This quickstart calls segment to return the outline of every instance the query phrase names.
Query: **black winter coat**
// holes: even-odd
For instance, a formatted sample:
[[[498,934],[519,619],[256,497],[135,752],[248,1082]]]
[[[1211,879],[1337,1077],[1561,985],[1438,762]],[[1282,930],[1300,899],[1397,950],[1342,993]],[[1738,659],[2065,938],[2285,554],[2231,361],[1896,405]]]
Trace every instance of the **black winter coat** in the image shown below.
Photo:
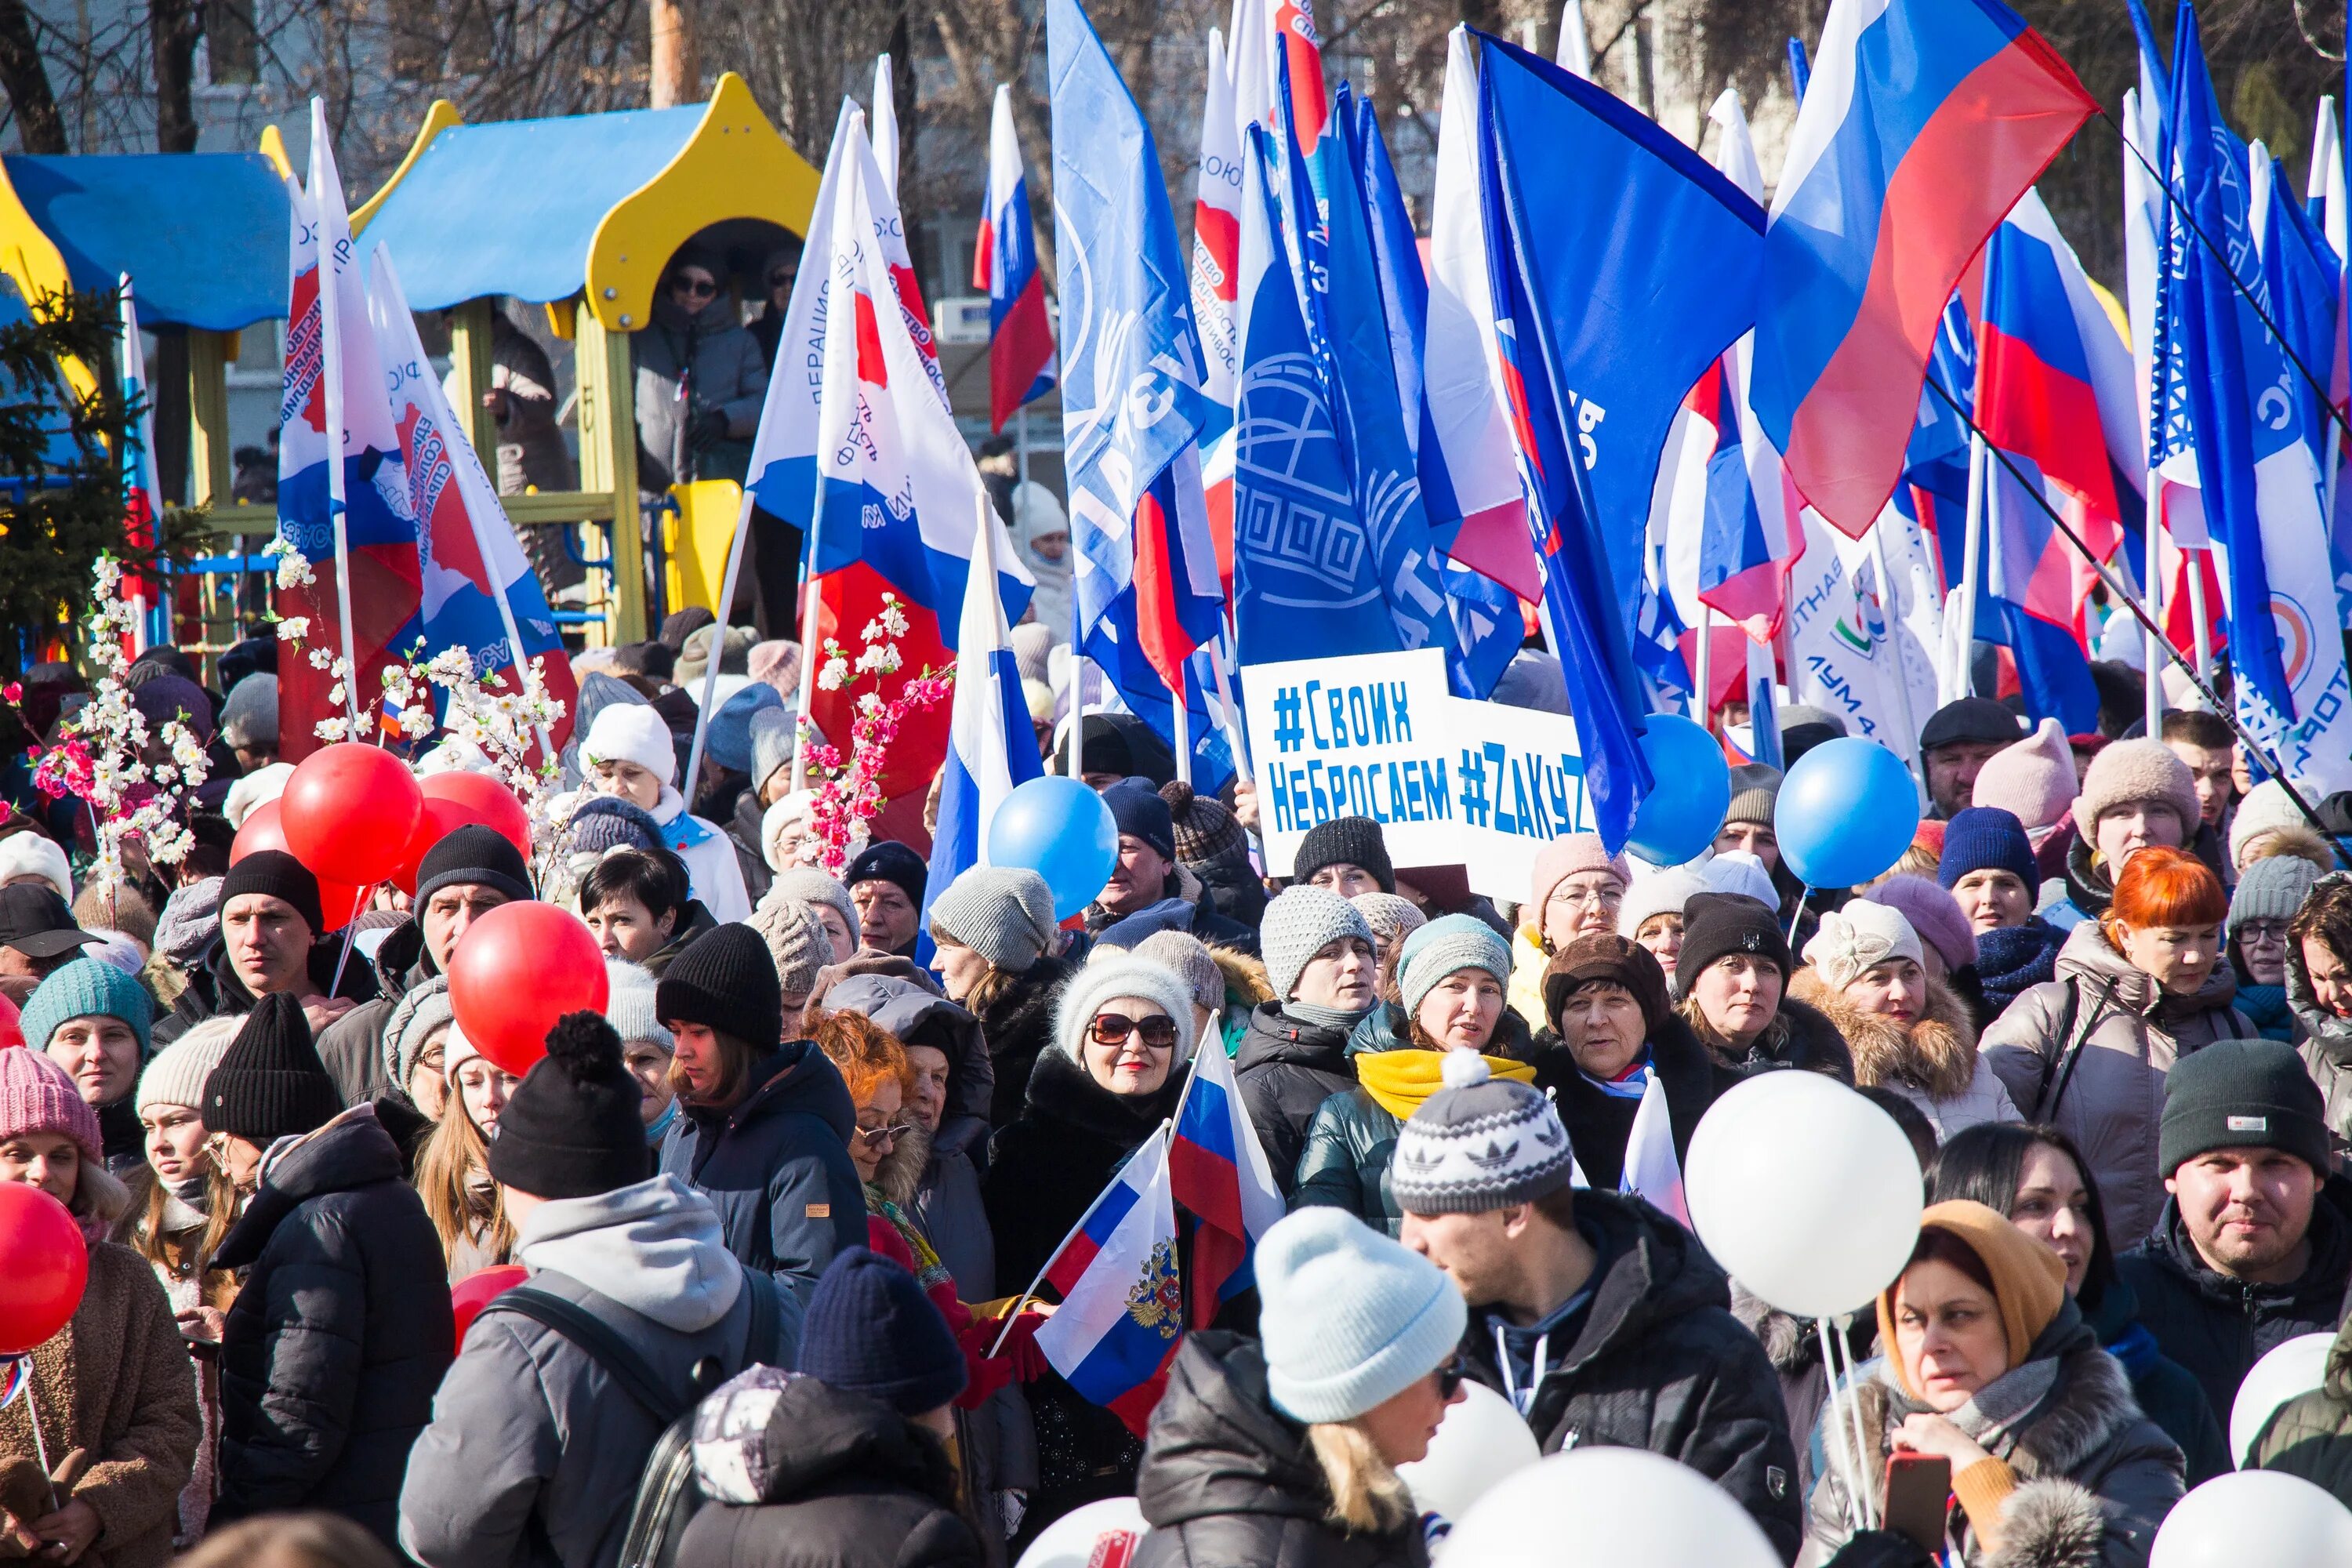
[[[1752,1515],[1784,1559],[1793,1559],[1803,1532],[1796,1456],[1779,1379],[1757,1338],[1730,1313],[1727,1278],[1687,1231],[1639,1199],[1579,1190],[1574,1205],[1580,1227],[1599,1233],[1605,1266],[1572,1346],[1550,1346],[1553,1360],[1527,1415],[1544,1453],[1599,1445],[1642,1448],[1676,1459],[1718,1483]],[[1471,1377],[1504,1393],[1493,1309],[1474,1308],[1463,1346]]]
[[[1563,1038],[1549,1029],[1536,1037],[1537,1085],[1552,1095],[1579,1165],[1592,1186],[1613,1193],[1621,1182],[1625,1151],[1640,1100],[1609,1094],[1579,1069]],[[1670,1013],[1646,1042],[1653,1068],[1664,1089],[1677,1163],[1686,1160],[1692,1133],[1718,1092],[1713,1063],[1688,1024]]]
[[[1027,1286],[1130,1153],[1172,1113],[1182,1093],[1183,1074],[1173,1074],[1159,1094],[1139,1098],[1115,1096],[1097,1085],[1069,1057],[1054,1048],[1039,1058],[1028,1081],[1027,1105],[1019,1120],[996,1133],[982,1194],[996,1245],[999,1279],[1008,1292]],[[1024,1388],[1034,1423],[1039,1479],[1015,1552],[1053,1520],[1087,1502],[1132,1494],[1142,1446],[1115,1414],[1085,1399],[1050,1371]]]
[[[1269,1002],[1253,1007],[1234,1064],[1239,1093],[1286,1201],[1297,1188],[1297,1167],[1317,1112],[1329,1097],[1357,1088],[1357,1078],[1348,1054],[1349,1032],[1300,1022],[1282,1013],[1280,1004]]]
[[[2257,1360],[2281,1343],[2304,1334],[2336,1332],[2352,1301],[2352,1183],[2332,1176],[2322,1186],[2307,1235],[2312,1246],[2310,1262],[2297,1280],[2283,1285],[2245,1284],[2207,1268],[2188,1233],[2175,1200],[2168,1198],[2154,1233],[2116,1261],[2117,1273],[2137,1294],[2140,1320],[2152,1333],[2162,1354],[2186,1368],[2201,1384],[2215,1419],[2225,1431],[2240,1384]]]
[[[856,1111],[840,1072],[812,1040],[796,1040],[764,1054],[752,1070],[753,1088],[731,1111],[685,1103],[661,1150],[660,1167],[704,1194],[718,1211],[729,1251],[748,1268],[770,1274],[806,1303],[824,1268],[840,1250],[866,1245],[864,1189],[846,1151]]]
[[[1428,1555],[1418,1521],[1391,1535],[1350,1535],[1326,1521],[1332,1497],[1304,1426],[1272,1407],[1263,1352],[1255,1341],[1210,1331],[1189,1335],[1171,1365],[1138,1478],[1137,1501],[1150,1530],[1138,1550],[1132,1568],[1424,1568]]]
[[[210,1516],[215,1526],[268,1511],[322,1510],[350,1517],[395,1550],[396,1508],[409,1451],[430,1417],[433,1396],[455,1353],[454,1323],[440,1242],[416,1194],[402,1181],[399,1151],[366,1106],[353,1108],[276,1158],[243,1215],[221,1244],[215,1264],[241,1272],[243,1284],[226,1316],[220,1362],[219,1495]]]
[[[2137,1292],[2120,1278],[2108,1280],[2095,1308],[2085,1308],[2083,1315],[2102,1346],[2123,1366],[2140,1409],[2181,1449],[2187,1470],[2187,1485],[2192,1488],[2234,1468],[2224,1435],[2196,1377],[2164,1353],[2140,1318]]]
[[[707,1500],[687,1526],[675,1560],[677,1568],[980,1568],[985,1558],[976,1535],[957,1510],[956,1471],[940,1443],[877,1400],[796,1375],[784,1385],[758,1450],[767,1482],[758,1501]]]
[[[188,984],[170,1014],[155,1022],[152,1033],[156,1050],[177,1040],[196,1024],[213,1017],[250,1013],[257,1001],[236,973],[221,939],[216,936],[200,963],[186,973]],[[320,995],[333,995],[363,1004],[379,995],[375,973],[368,963],[356,958],[342,966],[341,985],[331,990],[343,945],[339,935],[314,942],[306,964],[311,985]]]
[[[1057,957],[1041,956],[1031,968],[1015,978],[1010,989],[978,1015],[994,1075],[988,1115],[992,1129],[1003,1130],[1024,1114],[1029,1075],[1041,1054],[1055,1050],[1055,1010],[1062,984],[1075,970],[1071,964]]]
[[[316,1047],[346,1106],[377,1099],[391,1089],[406,1088],[392,1084],[383,1057],[383,1039],[392,1014],[408,990],[439,973],[425,945],[421,925],[412,917],[387,931],[371,964],[377,977],[377,998],[356,1006],[317,1034]]]

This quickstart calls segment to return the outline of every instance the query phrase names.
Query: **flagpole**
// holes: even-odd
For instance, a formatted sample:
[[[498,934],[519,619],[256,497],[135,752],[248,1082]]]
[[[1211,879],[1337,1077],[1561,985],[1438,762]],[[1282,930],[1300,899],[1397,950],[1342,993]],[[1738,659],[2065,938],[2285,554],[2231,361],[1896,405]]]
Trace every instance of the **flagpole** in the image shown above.
[[[2145,509],[2144,560],[2146,563],[2145,593],[2148,612],[2144,624],[2143,642],[2145,682],[2144,703],[2146,733],[2150,740],[2158,736],[2163,696],[2159,676],[2164,660],[2164,640],[2160,635],[2164,607],[2164,581],[2166,574],[2160,557],[2162,535],[2161,475],[2157,470],[2149,471],[2150,498]]]
[[[688,810],[691,805],[715,699],[716,687],[722,666],[728,617],[736,593],[754,498],[748,489],[741,493],[736,527],[731,540],[716,617],[710,658],[706,668],[684,781]],[[812,663],[803,643],[803,668],[804,677]]]
[[[2211,676],[2211,647],[2204,578],[2204,565],[2210,555],[2210,551],[2200,550],[2192,554],[2182,552],[2189,569],[2188,579],[2195,662],[2200,678],[2210,680]]]
[[[1705,730],[1710,727],[1712,703],[1709,691],[1712,662],[1711,646],[1714,613],[1713,606],[1701,599],[1700,605],[1695,662],[1695,689],[1692,718]]]
[[[342,259],[329,242],[323,221],[317,225],[323,388],[323,416],[329,446],[327,480],[335,562],[339,630],[343,659],[346,716],[355,740],[359,714],[348,537],[346,477],[343,465],[345,393],[342,380],[339,298]],[[310,165],[315,184],[330,153],[323,99],[314,96],[311,101],[312,146]],[[310,192],[314,213],[322,218],[327,192]],[[340,189],[332,194],[339,205],[342,199]]]
[[[2257,741],[2185,656],[2167,644],[2159,643],[2167,658],[2187,673],[2198,691],[2230,727],[2251,758],[2279,782],[2291,803],[2325,841],[2337,842],[2277,762],[2275,753]],[[2128,591],[2120,577],[2091,551],[2080,534],[2005,452],[1988,444],[1989,455],[2001,463],[2099,577],[2109,592],[2153,634],[2157,625],[2142,600]],[[1923,384],[1979,437],[1982,433],[1955,398],[1930,373]]]
[[[1018,477],[1021,482],[1027,483],[1030,478],[1029,462],[1029,444],[1027,439],[1028,406],[1024,401],[1015,415],[1016,463]]]
[[[1189,710],[1182,689],[1171,689],[1176,778],[1189,788],[1192,783],[1192,747],[1189,726]],[[1182,670],[1181,666],[1178,672],[1178,688],[1182,685]]]
[[[1174,1122],[1173,1116],[1162,1122],[1146,1141],[1133,1151],[1046,1258],[1046,1261],[1004,1316],[1004,1326],[983,1359],[995,1359],[1023,1309],[1034,1296],[1054,1263],[1098,1207],[1111,1187],[1118,1184],[1126,1168],[1150,1143],[1165,1136]],[[1183,1095],[1189,1096],[1191,1082],[1189,1076]]]
[[[1232,636],[1231,622],[1228,618],[1220,636],[1210,644],[1211,662],[1217,679],[1219,700],[1229,742],[1237,765],[1245,776],[1252,771],[1245,740],[1245,731],[1234,699],[1226,665],[1227,641]]]
[[[1963,569],[1952,638],[1954,668],[1949,691],[1954,700],[1971,694],[1976,611],[1982,578],[1989,510],[1989,461],[1985,440],[1972,433],[1969,443],[1969,468],[1963,521]]]

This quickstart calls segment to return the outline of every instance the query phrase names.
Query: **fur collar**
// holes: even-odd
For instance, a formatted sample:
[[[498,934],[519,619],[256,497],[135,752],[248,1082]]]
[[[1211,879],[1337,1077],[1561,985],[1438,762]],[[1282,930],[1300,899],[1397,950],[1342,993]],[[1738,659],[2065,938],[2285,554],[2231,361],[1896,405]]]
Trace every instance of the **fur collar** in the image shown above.
[[[873,1184],[885,1196],[902,1209],[911,1211],[914,1197],[932,1150],[931,1135],[919,1127],[910,1123],[908,1131],[894,1139],[891,1152],[878,1163]]]
[[[1850,1047],[1856,1087],[1906,1085],[1941,1101],[1965,1095],[1974,1083],[1977,1057],[1976,1030],[1966,1007],[1946,982],[1928,976],[1925,1011],[1906,1033],[1892,1019],[1863,1010],[1829,987],[1811,965],[1792,976],[1789,994],[1812,1005],[1829,1018]]]
[[[1996,1456],[2005,1461],[2022,1482],[2070,1477],[2143,1416],[2122,1366],[2083,1329],[2075,1344],[2063,1352],[2056,1384],[2044,1401],[1996,1444]],[[1887,1433],[1907,1415],[1923,1409],[1880,1375],[1863,1380],[1857,1393],[1865,1433]],[[1883,1485],[1883,1467],[1874,1467],[1866,1478],[1874,1500]]]

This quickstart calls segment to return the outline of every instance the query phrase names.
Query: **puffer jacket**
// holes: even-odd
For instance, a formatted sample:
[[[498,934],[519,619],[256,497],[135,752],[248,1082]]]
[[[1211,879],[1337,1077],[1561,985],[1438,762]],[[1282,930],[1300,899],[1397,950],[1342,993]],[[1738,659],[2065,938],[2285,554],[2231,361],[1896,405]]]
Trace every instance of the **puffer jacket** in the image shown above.
[[[2308,1071],[2326,1099],[2326,1115],[2335,1152],[2340,1157],[2352,1148],[2352,1018],[2339,1017],[2318,1003],[2303,957],[2301,942],[2290,942],[2285,986],[2288,1004],[2305,1036],[2297,1047]]]
[[[724,832],[735,850],[747,896],[755,908],[763,900],[772,882],[773,872],[767,864],[761,835],[765,811],[756,789],[747,786],[740,791],[724,826]]]
[[[172,1557],[178,1500],[195,1464],[204,1426],[189,1361],[163,1288],[143,1258],[126,1247],[100,1241],[89,1247],[89,1276],[81,1300],[66,1327],[30,1353],[30,1395],[0,1403],[0,1454],[34,1458],[44,1447],[53,1467],[77,1447],[89,1455],[89,1466],[59,1501],[83,1501],[99,1515],[101,1534],[79,1561],[91,1568],[158,1568]],[[33,1412],[40,1417],[40,1448],[34,1442]]]
[[[1025,1105],[1028,1078],[1041,1054],[1055,1050],[1055,1010],[1061,986],[1075,970],[1062,958],[1047,955],[1040,958],[978,1016],[992,1068],[994,1082],[987,1117],[992,1129],[1003,1130],[1021,1116]]]
[[[1234,1068],[1241,1098],[1286,1200],[1296,1191],[1297,1164],[1316,1114],[1331,1096],[1354,1089],[1357,1080],[1348,1054],[1348,1031],[1300,1022],[1286,1016],[1276,1003],[1267,1002],[1250,1009]]]
[[[769,376],[756,339],[736,322],[733,305],[724,293],[697,312],[677,306],[665,289],[657,291],[649,324],[629,337],[634,362],[640,489],[655,494],[688,479],[746,479],[751,437],[755,434]],[[698,416],[712,409],[726,416],[725,435],[698,450],[687,433]]]
[[[1187,1336],[1170,1370],[1166,1391],[1153,1415],[1146,1455],[1138,1477],[1137,1502],[1150,1531],[1136,1552],[1135,1568],[1427,1568],[1428,1554],[1418,1521],[1391,1534],[1356,1535],[1329,1521],[1331,1493],[1305,1427],[1272,1406],[1263,1351],[1254,1340],[1210,1331]]]
[[[2210,1268],[2198,1252],[2175,1204],[2168,1199],[2158,1226],[2140,1246],[2116,1259],[2117,1273],[2137,1294],[2140,1318],[2164,1355],[2187,1369],[2201,1385],[2217,1422],[2226,1430],[2240,1385],[2255,1363],[2275,1347],[2304,1334],[2336,1331],[2352,1303],[2352,1181],[2332,1176],[2322,1184],[2306,1235],[2311,1249],[2308,1264],[2294,1280],[2275,1284],[2243,1282]]]
[[[2348,1508],[2352,1508],[2352,1325],[2339,1331],[2328,1355],[2322,1386],[2289,1401],[2278,1410],[2258,1436],[2250,1467],[2294,1474],[2323,1488]]]
[[[996,1270],[993,1241],[980,1198],[979,1177],[987,1162],[988,1118],[994,1096],[994,1072],[981,1024],[965,1009],[920,985],[884,974],[863,973],[838,980],[824,992],[823,1005],[829,1011],[850,1010],[868,1017],[906,1044],[938,1048],[949,1062],[940,1126],[929,1141],[929,1156],[910,1195],[911,1205],[940,1257],[955,1278],[961,1300],[978,1302],[993,1299]]]
[[[1402,1213],[1393,1195],[1389,1174],[1402,1121],[1379,1102],[1369,1089],[1359,1086],[1330,1096],[1315,1113],[1298,1159],[1290,1207],[1339,1206],[1369,1224],[1383,1226],[1392,1238],[1401,1234]],[[1401,1008],[1381,1004],[1364,1018],[1350,1037],[1350,1056],[1405,1048],[1404,1035],[1409,1026]],[[1507,1007],[1500,1016],[1487,1055],[1532,1064],[1536,1048],[1524,1022]]]
[[[434,1400],[433,1418],[413,1451],[401,1496],[401,1545],[426,1568],[504,1568],[509,1563],[606,1568],[617,1561],[638,1480],[663,1426],[574,1341],[520,1313],[488,1310],[475,1321],[457,1363]],[[577,1304],[611,1329],[683,1400],[698,1361],[713,1356],[730,1376],[755,1362],[788,1365],[796,1352],[800,1314],[793,1294],[745,1268],[727,1251],[710,1203],[672,1176],[659,1176],[604,1194],[546,1203],[526,1220],[517,1251],[533,1287]],[[766,1294],[767,1342],[752,1343],[753,1291]]]
[[[378,946],[372,964],[377,978],[377,998],[356,1006],[317,1034],[317,1048],[347,1106],[376,1099],[394,1088],[384,1062],[383,1041],[393,1013],[408,991],[440,973],[425,945],[421,926],[412,916],[391,929]]]
[[[1554,1344],[1525,1415],[1545,1454],[1594,1445],[1642,1448],[1683,1462],[1719,1485],[1748,1511],[1784,1558],[1793,1554],[1801,1539],[1801,1502],[1796,1485],[1796,1457],[1776,1372],[1755,1337],[1730,1313],[1727,1279],[1690,1233],[1638,1198],[1580,1190],[1574,1198],[1575,1221],[1598,1255],[1591,1298],[1570,1345]],[[1492,1307],[1474,1307],[1462,1345],[1470,1376],[1507,1396],[1498,1314]]]
[[[828,1386],[814,1378],[761,1368],[742,1381],[760,1384],[760,1404],[773,1398],[762,1425],[741,1429],[727,1414],[736,1403],[749,1404],[736,1384],[708,1400],[697,1416],[697,1467],[707,1498],[682,1532],[675,1562],[679,1568],[981,1568],[985,1560],[981,1542],[959,1510],[956,1467],[940,1441],[876,1398]]]
[[[753,1086],[740,1104],[726,1110],[684,1103],[662,1147],[659,1167],[705,1194],[719,1212],[729,1251],[748,1267],[774,1275],[805,1303],[822,1272],[838,1250],[865,1245],[864,1189],[846,1151],[856,1110],[838,1070],[812,1040],[797,1040],[765,1054],[753,1070]]]
[[[1939,1142],[1968,1127],[1985,1121],[2014,1122],[2022,1120],[2002,1083],[1979,1051],[1976,1029],[1966,1005],[1946,982],[1928,977],[1925,1007],[1907,1031],[1888,1016],[1865,1011],[1829,987],[1810,965],[1792,976],[1790,994],[1820,1011],[1837,1029],[1852,1054],[1856,1088],[1884,1086],[1913,1102],[1934,1126]]]
[[[259,1187],[215,1257],[216,1266],[243,1271],[243,1284],[226,1316],[221,1352],[220,1492],[210,1519],[215,1526],[264,1512],[316,1509],[343,1514],[394,1546],[397,1500],[411,1448],[430,1417],[433,1394],[454,1357],[454,1322],[440,1241],[415,1193],[402,1179],[399,1150],[363,1104],[299,1141],[273,1146]]]
[[[1508,1006],[1525,1024],[1532,1035],[1549,1026],[1545,1015],[1542,981],[1552,957],[1537,928],[1522,922],[1511,934],[1510,946],[1512,973],[1506,991]]]
[[[1960,1568],[2144,1568],[2158,1526],[2184,1489],[2181,1453],[2141,1412],[2119,1363],[2099,1347],[2070,1301],[2029,1351],[2029,1359],[2059,1362],[2053,1386],[2029,1413],[1986,1440],[1987,1451],[2011,1468],[2019,1485],[2001,1504],[2002,1548],[1991,1552],[1958,1510],[1951,1516]],[[1855,1393],[1864,1436],[1872,1442],[1862,1468],[1874,1502],[1881,1497],[1890,1434],[1906,1415],[1925,1409],[1895,1385],[1885,1361],[1868,1365]],[[1827,1464],[1811,1499],[1808,1539],[1797,1568],[1820,1568],[1852,1533],[1845,1509],[1850,1489],[1840,1468]]]
[[[1534,1040],[1538,1087],[1550,1094],[1568,1132],[1578,1166],[1594,1187],[1615,1192],[1622,1179],[1625,1151],[1641,1098],[1611,1093],[1579,1068],[1566,1042],[1548,1028]],[[1668,1013],[1644,1044],[1650,1066],[1664,1092],[1676,1161],[1686,1160],[1691,1134],[1717,1096],[1716,1079],[1706,1051],[1684,1019]]]
[[[2075,927],[2056,962],[2056,980],[2024,992],[1986,1034],[1981,1047],[2023,1119],[2054,1125],[2074,1141],[2089,1165],[2105,1209],[2109,1243],[2120,1252],[2148,1234],[2166,1203],[2157,1160],[2166,1072],[2176,1058],[2217,1040],[2247,1037],[2252,1027],[2231,1005],[2236,984],[2228,965],[2220,962],[2196,996],[2179,997],[2165,992],[2115,949],[2095,921]]]

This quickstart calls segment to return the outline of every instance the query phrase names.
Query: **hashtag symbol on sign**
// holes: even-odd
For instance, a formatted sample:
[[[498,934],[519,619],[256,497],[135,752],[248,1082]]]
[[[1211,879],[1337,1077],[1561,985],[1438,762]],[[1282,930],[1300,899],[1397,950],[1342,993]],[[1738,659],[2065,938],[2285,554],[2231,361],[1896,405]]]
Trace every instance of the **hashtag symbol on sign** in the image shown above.
[[[1475,828],[1487,826],[1488,811],[1486,763],[1483,751],[1465,748],[1460,753],[1458,774],[1460,781],[1460,806],[1465,822]]]
[[[1302,704],[1298,687],[1277,687],[1273,705],[1275,719],[1274,733],[1279,752],[1286,754],[1298,750],[1302,744],[1305,731],[1301,719]]]

